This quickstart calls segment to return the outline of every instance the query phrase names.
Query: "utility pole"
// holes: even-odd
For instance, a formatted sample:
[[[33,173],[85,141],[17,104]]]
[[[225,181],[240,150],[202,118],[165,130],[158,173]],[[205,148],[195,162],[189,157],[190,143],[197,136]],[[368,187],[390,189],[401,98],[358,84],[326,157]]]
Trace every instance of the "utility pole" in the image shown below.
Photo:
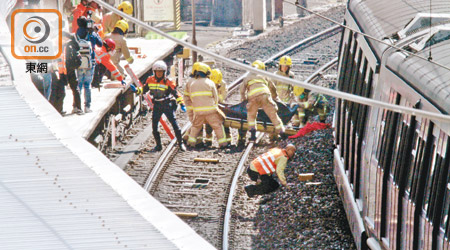
[[[196,36],[196,30],[195,28],[196,24],[195,19],[196,21],[195,14],[195,0],[191,0],[192,18],[192,44],[196,46],[197,45]],[[197,52],[193,50],[192,51],[192,64],[196,62],[197,62]]]

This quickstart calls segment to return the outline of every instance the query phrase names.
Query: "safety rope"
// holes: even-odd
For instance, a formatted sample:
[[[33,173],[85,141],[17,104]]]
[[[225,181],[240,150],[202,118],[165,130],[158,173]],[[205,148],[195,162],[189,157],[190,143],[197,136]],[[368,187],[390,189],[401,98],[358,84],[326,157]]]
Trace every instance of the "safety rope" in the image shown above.
[[[270,73],[265,71],[259,70],[248,65],[243,64],[216,54],[191,44],[171,36],[160,30],[149,25],[144,22],[126,14],[101,0],[93,0],[110,11],[131,21],[136,24],[141,26],[179,44],[198,52],[216,59],[220,61],[239,68],[280,81],[315,91],[320,93],[365,105],[381,108],[400,113],[423,117],[436,120],[447,123],[450,123],[450,115],[448,115],[416,109],[388,103],[376,100],[331,89],[315,85]]]

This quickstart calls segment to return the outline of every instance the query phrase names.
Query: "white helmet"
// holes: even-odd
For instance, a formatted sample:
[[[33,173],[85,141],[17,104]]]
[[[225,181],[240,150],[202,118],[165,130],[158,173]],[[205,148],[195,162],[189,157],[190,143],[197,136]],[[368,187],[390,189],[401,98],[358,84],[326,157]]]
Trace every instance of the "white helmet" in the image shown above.
[[[152,68],[153,71],[161,70],[162,71],[167,71],[167,66],[165,62],[161,60],[156,61],[153,65]]]

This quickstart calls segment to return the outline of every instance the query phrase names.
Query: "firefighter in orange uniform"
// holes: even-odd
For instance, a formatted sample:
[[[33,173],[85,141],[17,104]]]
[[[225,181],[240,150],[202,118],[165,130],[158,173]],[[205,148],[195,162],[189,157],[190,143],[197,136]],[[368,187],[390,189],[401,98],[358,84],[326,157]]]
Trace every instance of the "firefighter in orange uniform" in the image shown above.
[[[182,96],[178,94],[176,83],[172,81],[166,76],[167,66],[165,62],[161,60],[158,60],[152,65],[153,75],[148,78],[145,85],[137,89],[137,94],[145,93],[149,91],[154,105],[152,117],[152,123],[153,135],[157,144],[153,151],[158,151],[162,150],[161,138],[158,129],[159,122],[162,115],[165,114],[165,115],[172,125],[174,131],[181,151],[187,151],[182,139],[181,131],[177,123],[175,116],[175,112],[179,103],[183,112],[186,112],[186,108]]]
[[[295,154],[297,148],[292,144],[288,144],[284,149],[278,148],[272,148],[267,152],[259,156],[251,162],[247,172],[251,180],[259,183],[255,185],[249,185],[244,188],[248,196],[252,197],[256,195],[268,194],[278,189],[280,185],[277,181],[273,179],[272,175],[275,171],[278,177],[278,178],[283,186],[287,186],[287,182],[284,173],[284,171],[289,160],[291,160]]]
[[[285,131],[284,127],[277,113],[278,108],[274,100],[278,99],[276,89],[274,85],[271,81],[260,75],[252,74],[246,77],[240,87],[241,101],[248,100],[247,109],[247,120],[249,129],[251,133],[251,137],[250,140],[256,140],[256,120],[258,109],[262,108],[270,119],[275,129],[276,134],[280,133],[281,137],[285,137],[284,131]],[[265,70],[265,65],[261,60],[257,60],[251,64],[254,67],[261,70]],[[240,138],[240,140],[244,139],[245,138]]]
[[[107,68],[117,80],[122,81],[122,85],[126,85],[123,77],[118,70],[111,60],[111,55],[108,53],[115,50],[115,42],[111,39],[105,39],[103,42],[103,46],[100,48],[97,47],[95,50],[95,56],[98,69],[98,73],[96,69],[92,85],[96,85],[102,82],[102,78],[106,71]]]
[[[188,141],[188,145],[193,147],[196,144],[198,135],[202,129],[204,124],[209,124],[215,132],[220,147],[223,148],[227,146],[223,124],[225,116],[218,108],[218,96],[215,84],[208,78],[211,72],[211,70],[209,66],[201,62],[198,67],[197,71],[195,75],[195,80],[190,85],[186,86],[186,96],[192,104],[194,115]]]

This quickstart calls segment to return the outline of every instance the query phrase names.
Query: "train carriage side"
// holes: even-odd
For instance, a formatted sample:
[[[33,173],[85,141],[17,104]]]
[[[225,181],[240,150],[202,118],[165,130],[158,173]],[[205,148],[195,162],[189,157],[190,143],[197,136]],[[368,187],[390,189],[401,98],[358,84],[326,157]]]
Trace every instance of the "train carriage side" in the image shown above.
[[[352,231],[359,250],[368,248],[375,249],[450,249],[448,241],[450,233],[448,217],[450,203],[449,164],[450,158],[449,147],[449,137],[450,125],[422,118],[366,106],[338,99],[336,104],[335,123],[336,148],[335,153],[335,176],[339,191],[342,197]],[[387,102],[434,112],[449,113],[449,100],[450,92],[448,71],[437,70],[421,59],[412,59],[397,51],[371,41],[346,29],[342,37],[340,58],[338,88],[342,91],[368,97]],[[351,1],[349,5],[351,10],[346,13],[345,22],[350,27],[363,30],[372,25],[383,31],[383,24],[395,22],[384,17],[378,24],[374,5],[360,5],[361,1]],[[417,9],[400,2],[396,9],[403,14],[396,22],[402,24],[391,28],[400,31],[417,13]],[[434,59],[450,65],[449,54],[450,43],[445,42],[433,46],[441,50]],[[395,44],[403,47],[401,40]],[[377,5],[387,4],[386,0]]]

